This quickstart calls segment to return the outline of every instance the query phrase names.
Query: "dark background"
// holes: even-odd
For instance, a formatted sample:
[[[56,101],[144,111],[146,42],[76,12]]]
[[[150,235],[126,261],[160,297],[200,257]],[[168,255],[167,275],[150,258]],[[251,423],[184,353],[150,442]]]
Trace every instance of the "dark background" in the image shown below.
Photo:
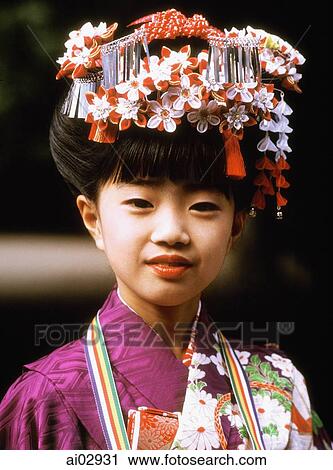
[[[329,183],[330,132],[326,126],[330,104],[330,59],[325,45],[328,41],[325,6],[317,1],[314,7],[296,2],[196,2],[103,1],[93,2],[71,1],[46,2],[29,0],[22,2],[2,1],[0,9],[1,52],[0,73],[0,159],[1,233],[6,235],[33,234],[85,235],[73,198],[57,173],[48,149],[48,130],[53,108],[66,85],[55,80],[56,68],[55,60],[64,53],[64,44],[69,32],[80,27],[87,21],[97,24],[102,21],[119,23],[118,36],[126,32],[125,27],[130,21],[150,13],[173,7],[190,16],[195,13],[202,13],[210,23],[220,28],[251,26],[264,29],[285,39],[300,50],[307,60],[301,68],[303,96],[291,92],[285,97],[294,110],[289,122],[294,129],[290,140],[293,151],[289,158],[292,168],[289,178],[292,186],[288,191],[289,202],[283,221],[275,221],[273,213],[261,214],[251,224],[256,236],[243,260],[244,275],[233,289],[211,289],[206,296],[212,313],[218,322],[255,321],[258,327],[286,319],[295,321],[295,331],[290,335],[281,336],[281,346],[306,376],[313,404],[333,436],[333,419],[330,388],[330,352],[332,323],[329,304],[330,273],[328,219],[331,214]],[[0,311],[2,315],[1,338],[2,370],[0,388],[0,396],[20,373],[22,364],[30,362],[52,350],[44,343],[37,347],[33,345],[34,327],[38,323],[87,322],[101,305],[107,293],[106,289],[88,297],[83,291],[80,296],[37,299],[0,298]],[[288,271],[284,259],[297,268]]]

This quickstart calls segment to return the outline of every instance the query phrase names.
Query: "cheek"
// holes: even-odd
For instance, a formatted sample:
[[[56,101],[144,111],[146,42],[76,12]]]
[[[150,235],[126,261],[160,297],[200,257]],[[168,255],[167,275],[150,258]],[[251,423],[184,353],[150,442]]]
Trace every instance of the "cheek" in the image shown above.
[[[103,238],[107,253],[111,257],[128,257],[130,253],[132,255],[134,250],[145,240],[146,233],[142,224],[139,224],[125,216],[121,212],[113,213],[113,216],[108,218],[103,221]]]
[[[203,258],[213,266],[219,266],[222,264],[227,253],[230,242],[232,224],[227,223],[225,224],[217,224],[211,227],[206,227],[206,229],[201,232],[200,241],[202,252]]]

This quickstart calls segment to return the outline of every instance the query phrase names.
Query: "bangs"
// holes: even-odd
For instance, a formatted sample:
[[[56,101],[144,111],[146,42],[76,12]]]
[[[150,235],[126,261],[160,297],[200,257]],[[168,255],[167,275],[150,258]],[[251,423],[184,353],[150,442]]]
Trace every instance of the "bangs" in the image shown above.
[[[130,182],[138,178],[149,178],[168,179],[174,182],[186,181],[196,184],[201,184],[206,187],[210,186],[219,188],[223,192],[227,194],[230,181],[225,175],[225,164],[224,143],[221,135],[217,129],[208,130],[205,134],[200,134],[187,123],[183,123],[174,133],[160,132],[154,129],[131,129],[120,134],[118,141],[110,145],[110,158],[105,161],[101,173],[101,180],[102,186],[108,182],[114,183]]]

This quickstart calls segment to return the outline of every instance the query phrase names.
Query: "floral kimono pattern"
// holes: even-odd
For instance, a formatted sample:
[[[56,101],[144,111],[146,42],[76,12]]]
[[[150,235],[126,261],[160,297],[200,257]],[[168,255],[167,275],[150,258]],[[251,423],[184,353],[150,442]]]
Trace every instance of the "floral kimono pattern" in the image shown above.
[[[146,449],[161,448],[161,435],[165,445],[175,435],[168,449],[205,449],[209,450],[230,449],[251,449],[251,444],[234,396],[220,346],[217,328],[202,304],[199,310],[194,340],[190,342],[182,359],[177,359],[158,334],[120,299],[117,290],[113,288],[100,311],[100,319],[113,372],[125,424],[132,411],[144,407],[180,414],[178,424],[164,416],[157,416],[143,423],[141,441]],[[107,445],[101,427],[86,362],[82,337],[55,350],[46,356],[24,367],[23,373],[8,390],[0,405],[0,449],[106,449]],[[266,449],[331,449],[331,442],[318,415],[312,411],[304,378],[291,362],[281,351],[257,347],[245,348],[235,350],[239,360],[246,372],[251,389]]]

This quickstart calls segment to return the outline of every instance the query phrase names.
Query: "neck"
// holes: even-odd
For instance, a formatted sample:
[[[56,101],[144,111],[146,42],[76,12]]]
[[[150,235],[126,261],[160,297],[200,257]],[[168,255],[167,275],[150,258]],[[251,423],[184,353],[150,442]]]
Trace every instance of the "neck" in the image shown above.
[[[118,282],[118,294],[120,294],[120,298],[123,302],[146,322],[149,326],[153,328],[168,345],[177,357],[182,357],[183,353],[187,348],[190,337],[192,326],[199,307],[200,294],[182,304],[173,306],[164,306],[148,302],[139,297],[123,283]]]

